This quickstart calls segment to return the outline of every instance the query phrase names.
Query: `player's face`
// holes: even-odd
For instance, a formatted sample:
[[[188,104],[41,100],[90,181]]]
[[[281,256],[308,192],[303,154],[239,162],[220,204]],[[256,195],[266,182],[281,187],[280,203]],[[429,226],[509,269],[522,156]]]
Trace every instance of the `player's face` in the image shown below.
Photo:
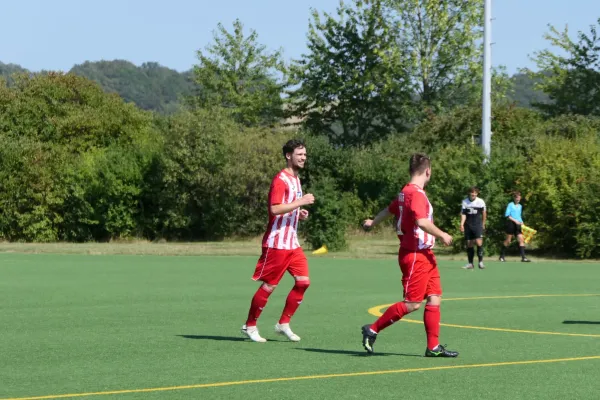
[[[425,184],[426,184],[430,181],[432,172],[431,167],[430,167],[426,169],[425,173],[426,181],[425,179]]]
[[[521,196],[519,195],[515,195],[514,198],[514,203],[517,204],[520,202],[521,198]]]
[[[469,194],[469,198],[472,202],[473,201],[477,198],[478,193],[476,192],[470,192]]]
[[[288,163],[294,169],[303,169],[307,158],[306,148],[302,147],[301,147],[294,149],[294,152],[289,154]]]

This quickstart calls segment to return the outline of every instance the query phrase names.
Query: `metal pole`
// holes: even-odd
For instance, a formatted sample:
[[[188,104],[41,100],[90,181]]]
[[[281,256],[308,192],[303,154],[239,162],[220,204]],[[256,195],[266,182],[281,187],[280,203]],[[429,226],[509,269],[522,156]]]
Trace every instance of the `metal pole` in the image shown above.
[[[483,80],[483,106],[482,129],[481,142],[486,159],[486,161],[490,161],[491,147],[491,62],[491,42],[492,0],[485,0],[484,9],[484,57]]]

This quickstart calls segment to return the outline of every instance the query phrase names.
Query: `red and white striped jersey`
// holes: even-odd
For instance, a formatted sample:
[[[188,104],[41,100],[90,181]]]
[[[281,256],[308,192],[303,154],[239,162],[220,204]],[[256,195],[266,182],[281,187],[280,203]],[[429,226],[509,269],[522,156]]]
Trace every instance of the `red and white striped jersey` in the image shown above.
[[[413,184],[408,184],[402,190],[394,201],[389,205],[388,210],[395,216],[397,231],[401,247],[411,251],[431,249],[434,245],[435,241],[435,237],[423,231],[416,223],[417,220],[426,218],[433,222],[433,208],[424,190],[418,186]]]
[[[297,229],[300,209],[298,207],[289,213],[278,215],[272,215],[270,211],[270,206],[281,204],[288,204],[302,197],[302,190],[299,178],[292,175],[282,169],[274,178],[271,184],[269,195],[269,221],[267,229],[263,237],[262,247],[288,250],[292,250],[301,247],[298,240]]]

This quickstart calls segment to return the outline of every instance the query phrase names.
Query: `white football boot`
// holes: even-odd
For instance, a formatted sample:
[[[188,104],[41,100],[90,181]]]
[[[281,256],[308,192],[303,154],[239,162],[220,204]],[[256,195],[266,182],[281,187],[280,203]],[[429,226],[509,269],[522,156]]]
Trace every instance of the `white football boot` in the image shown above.
[[[263,343],[267,341],[265,338],[261,337],[258,330],[256,326],[250,327],[248,327],[244,324],[241,329],[241,333],[250,339],[255,342]]]
[[[287,337],[290,341],[297,342],[301,340],[301,338],[293,332],[290,328],[289,323],[287,324],[281,324],[277,323],[275,326],[275,332],[278,334],[287,336]]]

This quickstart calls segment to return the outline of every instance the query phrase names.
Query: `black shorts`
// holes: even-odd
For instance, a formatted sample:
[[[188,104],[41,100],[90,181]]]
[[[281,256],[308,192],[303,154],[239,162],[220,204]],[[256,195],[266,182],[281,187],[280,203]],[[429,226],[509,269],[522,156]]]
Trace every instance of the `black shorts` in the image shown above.
[[[511,235],[517,236],[522,234],[521,226],[510,220],[507,220],[505,230],[506,234]]]
[[[465,230],[464,232],[466,241],[467,240],[474,240],[478,239],[483,238],[483,226],[473,226],[465,225]]]

